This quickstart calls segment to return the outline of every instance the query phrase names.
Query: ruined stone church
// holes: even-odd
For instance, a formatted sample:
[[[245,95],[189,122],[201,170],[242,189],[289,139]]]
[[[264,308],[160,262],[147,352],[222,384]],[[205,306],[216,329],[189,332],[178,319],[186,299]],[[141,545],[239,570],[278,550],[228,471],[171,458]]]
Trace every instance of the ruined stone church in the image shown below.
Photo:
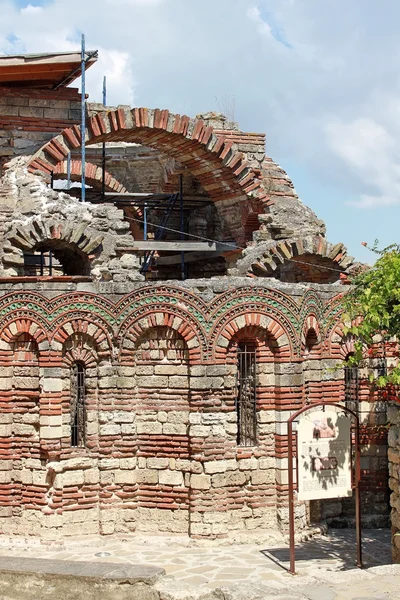
[[[0,533],[34,535],[49,538],[78,534],[109,534],[125,532],[177,533],[206,538],[220,538],[287,528],[288,462],[287,418],[299,407],[324,400],[354,404],[355,391],[361,420],[363,517],[370,524],[388,524],[386,432],[375,427],[382,417],[362,380],[350,370],[334,369],[352,350],[342,339],[341,298],[346,289],[341,283],[355,266],[342,243],[327,242],[324,224],[299,200],[289,176],[266,154],[264,134],[245,132],[221,114],[208,113],[192,118],[156,109],[86,103],[86,158],[82,169],[81,136],[81,96],[73,81],[79,76],[79,53],[0,57]],[[351,524],[354,515],[351,499],[296,503],[297,528],[327,520]],[[85,66],[97,61],[92,53]]]

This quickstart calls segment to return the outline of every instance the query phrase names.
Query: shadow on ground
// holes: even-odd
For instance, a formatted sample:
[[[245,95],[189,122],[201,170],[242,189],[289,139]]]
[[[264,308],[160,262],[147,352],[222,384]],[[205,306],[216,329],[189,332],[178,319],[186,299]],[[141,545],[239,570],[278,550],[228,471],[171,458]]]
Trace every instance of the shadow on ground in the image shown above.
[[[327,535],[322,535],[309,541],[296,545],[295,551],[296,569],[311,565],[327,567],[331,564],[334,571],[356,569],[356,533],[354,529],[330,529]],[[363,566],[366,568],[390,564],[392,563],[390,530],[386,529],[362,530]],[[288,547],[274,548],[261,550],[262,554],[287,571],[289,567],[290,552]]]

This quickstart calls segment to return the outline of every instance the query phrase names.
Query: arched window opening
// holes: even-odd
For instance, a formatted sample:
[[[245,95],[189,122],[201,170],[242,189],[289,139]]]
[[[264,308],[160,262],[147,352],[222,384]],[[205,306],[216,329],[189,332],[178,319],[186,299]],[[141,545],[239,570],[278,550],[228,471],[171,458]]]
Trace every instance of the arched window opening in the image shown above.
[[[310,328],[307,334],[307,335],[305,343],[305,354],[309,354],[316,350],[319,342],[318,337],[316,331],[312,328]]]
[[[254,343],[242,342],[238,346],[237,390],[236,399],[237,423],[238,421],[237,442],[239,446],[252,446],[257,444],[257,424],[256,401],[256,348]]]
[[[357,412],[358,407],[359,385],[359,370],[357,365],[346,365],[344,368],[344,399],[346,407],[355,412]],[[348,354],[345,360],[348,360],[353,354]]]
[[[71,447],[84,447],[86,440],[86,394],[85,371],[85,367],[83,363],[78,361],[72,365],[71,372]]]
[[[35,249],[31,252],[24,253],[24,276],[56,276],[61,275],[74,276],[78,275],[85,276],[90,275],[90,262],[88,256],[76,247],[59,240],[49,241],[37,245]]]

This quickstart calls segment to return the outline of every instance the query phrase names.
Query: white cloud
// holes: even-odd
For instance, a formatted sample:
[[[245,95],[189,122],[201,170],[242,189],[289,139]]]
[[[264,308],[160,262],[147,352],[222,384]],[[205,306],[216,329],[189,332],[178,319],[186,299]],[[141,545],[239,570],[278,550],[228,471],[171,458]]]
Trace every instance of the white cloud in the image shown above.
[[[375,0],[306,0],[204,0],[200,3],[186,0],[54,0],[41,7],[30,5],[20,11],[8,1],[1,0],[0,53],[80,50],[80,31],[85,31],[87,49],[99,48],[99,63],[88,71],[87,80],[91,100],[101,100],[102,78],[107,75],[109,104],[133,102],[190,114],[218,109],[215,98],[235,98],[236,119],[245,130],[267,132],[268,152],[282,163],[290,163],[307,171],[320,185],[337,188],[345,197],[339,200],[341,209],[346,199],[360,207],[395,206],[400,196],[400,85],[397,66],[400,58],[397,25],[400,18],[400,3],[396,0],[387,0],[384,11]],[[30,16],[37,16],[34,28]]]
[[[252,6],[248,8],[247,13],[248,18],[255,22],[257,25],[257,30],[263,35],[271,36],[272,32],[271,27],[267,21],[262,18],[261,13],[259,9],[256,5],[252,5]]]
[[[28,16],[35,15],[39,14],[43,12],[43,8],[40,6],[36,6],[29,4],[28,5],[20,10],[22,16]]]

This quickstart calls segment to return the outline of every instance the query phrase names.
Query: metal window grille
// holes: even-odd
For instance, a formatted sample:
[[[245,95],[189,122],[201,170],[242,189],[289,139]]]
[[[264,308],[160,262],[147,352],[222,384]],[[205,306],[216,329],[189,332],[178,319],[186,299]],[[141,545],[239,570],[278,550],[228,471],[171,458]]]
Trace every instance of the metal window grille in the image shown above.
[[[77,362],[72,366],[71,373],[71,447],[81,447],[85,446],[86,436],[86,401],[85,378],[85,367],[82,362]]]
[[[239,345],[238,352],[237,387],[236,405],[238,426],[237,441],[238,445],[245,446],[251,446],[257,444],[257,425],[256,402],[256,350],[254,345],[244,343]]]
[[[54,256],[53,252],[51,250],[47,251],[39,251],[31,253],[24,253],[24,275],[29,276],[46,276],[61,275],[65,274],[64,268]]]
[[[344,370],[345,392],[345,403],[346,407],[353,411],[357,413],[358,408],[359,390],[359,371],[358,367],[353,365],[354,366],[345,366]]]

